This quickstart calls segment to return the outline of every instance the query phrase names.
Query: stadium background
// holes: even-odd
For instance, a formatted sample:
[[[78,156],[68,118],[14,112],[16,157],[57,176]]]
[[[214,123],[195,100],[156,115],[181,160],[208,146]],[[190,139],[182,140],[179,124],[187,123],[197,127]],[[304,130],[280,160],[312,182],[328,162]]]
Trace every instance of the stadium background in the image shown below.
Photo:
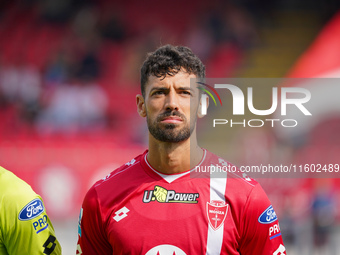
[[[207,77],[275,77],[339,77],[340,61],[340,14],[338,1],[264,1],[254,0],[232,1],[156,1],[54,0],[0,1],[0,165],[12,171],[31,185],[44,199],[48,212],[54,224],[65,254],[74,254],[76,249],[78,213],[85,193],[94,181],[104,177],[114,168],[128,161],[146,148],[146,129],[144,121],[137,114],[135,104],[135,94],[139,92],[139,69],[146,52],[167,43],[188,45],[203,60],[207,68]],[[261,183],[271,199],[279,217],[284,240],[289,254],[340,254],[339,243],[339,183],[337,179],[314,179],[278,180],[274,183],[261,179]],[[229,129],[227,145],[228,160],[236,164],[245,165],[260,160],[267,163],[271,157],[282,157],[295,162],[317,162],[321,160],[338,160],[340,154],[339,119],[339,108],[335,102],[332,113],[303,135],[302,139],[279,138],[278,134],[270,130]],[[338,72],[332,76],[326,76],[333,71]],[[265,100],[260,96],[253,101]]]

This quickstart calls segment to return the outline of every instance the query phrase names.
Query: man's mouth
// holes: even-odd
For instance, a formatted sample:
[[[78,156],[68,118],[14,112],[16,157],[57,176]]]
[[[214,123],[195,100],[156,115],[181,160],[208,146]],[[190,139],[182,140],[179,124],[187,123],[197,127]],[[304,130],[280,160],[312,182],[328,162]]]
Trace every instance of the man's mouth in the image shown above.
[[[183,121],[180,117],[176,116],[170,116],[163,118],[161,121],[161,123],[165,123],[168,124],[172,123],[173,124],[177,124],[183,122]]]

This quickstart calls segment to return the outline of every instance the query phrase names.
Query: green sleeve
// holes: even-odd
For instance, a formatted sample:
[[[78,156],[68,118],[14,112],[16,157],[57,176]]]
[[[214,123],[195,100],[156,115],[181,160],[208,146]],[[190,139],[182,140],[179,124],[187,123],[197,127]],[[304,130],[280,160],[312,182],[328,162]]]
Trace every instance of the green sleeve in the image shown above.
[[[61,247],[56,237],[54,229],[50,220],[46,213],[46,210],[41,197],[34,192],[29,185],[19,179],[15,180],[12,179],[0,187],[0,199],[0,255],[18,255],[40,255],[42,254],[61,255]],[[3,187],[8,183],[9,184],[7,188]]]

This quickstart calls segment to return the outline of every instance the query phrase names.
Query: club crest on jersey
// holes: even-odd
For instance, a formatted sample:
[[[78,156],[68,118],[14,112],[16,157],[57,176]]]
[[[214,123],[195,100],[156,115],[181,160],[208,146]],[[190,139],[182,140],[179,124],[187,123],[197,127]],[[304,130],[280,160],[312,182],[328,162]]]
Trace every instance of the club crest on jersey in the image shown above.
[[[277,220],[277,216],[271,204],[259,217],[258,219],[259,223],[265,224],[269,224],[275,222]]]
[[[222,201],[221,201],[214,200],[209,203],[208,201],[206,207],[209,224],[214,231],[218,230],[223,224],[226,218],[228,210],[228,204]]]
[[[44,206],[42,202],[38,197],[30,202],[20,211],[19,216],[18,215],[19,220],[24,221],[30,220],[38,216],[44,212]]]
[[[168,190],[160,186],[156,185],[153,190],[148,190],[144,191],[143,200],[144,203],[148,203],[154,201],[156,201],[162,203],[185,203],[194,204],[198,203],[198,199],[199,195],[198,193],[179,193],[173,190]]]

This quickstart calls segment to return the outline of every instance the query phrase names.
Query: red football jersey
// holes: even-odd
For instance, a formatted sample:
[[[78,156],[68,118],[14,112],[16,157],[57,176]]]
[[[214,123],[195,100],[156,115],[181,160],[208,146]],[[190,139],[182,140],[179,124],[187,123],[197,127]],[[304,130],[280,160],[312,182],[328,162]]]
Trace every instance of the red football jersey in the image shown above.
[[[239,177],[231,173],[225,173],[225,178],[204,178],[198,174],[195,179],[191,174],[196,168],[180,174],[168,175],[161,174],[151,167],[147,160],[147,151],[146,151],[96,183],[88,192],[84,200],[79,220],[79,234],[77,254],[90,255],[127,254],[160,255],[182,255],[205,254],[210,255],[221,254],[225,255],[240,254],[264,254],[277,255],[286,254],[277,218],[268,198],[258,183],[250,178]],[[205,150],[203,159],[198,166],[225,166],[230,163]]]

